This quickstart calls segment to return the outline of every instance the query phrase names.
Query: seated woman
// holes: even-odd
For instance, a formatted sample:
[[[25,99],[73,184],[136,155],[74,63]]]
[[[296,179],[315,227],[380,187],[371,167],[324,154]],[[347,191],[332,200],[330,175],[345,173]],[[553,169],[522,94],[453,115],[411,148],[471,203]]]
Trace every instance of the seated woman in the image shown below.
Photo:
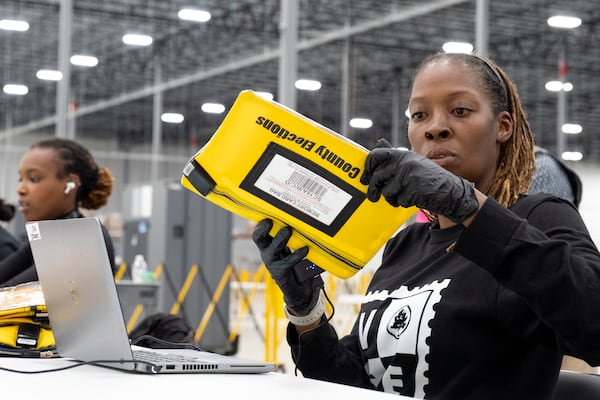
[[[20,183],[17,189],[19,200],[19,208],[26,221],[83,217],[79,208],[95,210],[105,205],[112,191],[114,179],[109,169],[98,166],[88,150],[72,140],[56,138],[36,142],[22,157],[18,170]],[[18,250],[0,262],[0,288],[38,280],[29,244],[24,242]],[[105,227],[102,228],[113,272],[115,272],[113,243]]]

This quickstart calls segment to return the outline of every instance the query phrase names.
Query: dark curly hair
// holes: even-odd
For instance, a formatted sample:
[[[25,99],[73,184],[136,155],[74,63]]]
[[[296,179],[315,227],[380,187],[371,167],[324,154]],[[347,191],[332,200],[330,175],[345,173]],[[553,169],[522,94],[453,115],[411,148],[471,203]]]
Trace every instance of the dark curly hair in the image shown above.
[[[31,148],[47,148],[54,149],[58,155],[63,167],[59,169],[58,178],[62,178],[70,174],[77,175],[80,179],[81,185],[78,191],[77,198],[77,202],[82,208],[89,209],[97,209],[107,204],[110,195],[114,184],[114,178],[111,172],[108,168],[98,166],[90,152],[84,147],[78,143],[72,140],[61,138],[53,138],[40,141],[32,145]]]

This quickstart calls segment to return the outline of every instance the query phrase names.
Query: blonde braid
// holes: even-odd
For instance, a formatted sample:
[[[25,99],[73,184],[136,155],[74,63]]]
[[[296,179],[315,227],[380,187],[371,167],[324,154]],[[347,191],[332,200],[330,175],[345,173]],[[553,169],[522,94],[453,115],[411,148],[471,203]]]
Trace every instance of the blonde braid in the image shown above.
[[[527,192],[535,169],[534,141],[533,134],[520,100],[516,86],[501,68],[495,66],[506,85],[510,112],[513,123],[513,131],[510,139],[505,143],[501,145],[499,159],[499,163],[493,183],[487,194],[493,197],[504,206],[508,206],[512,204],[518,199],[519,195]]]

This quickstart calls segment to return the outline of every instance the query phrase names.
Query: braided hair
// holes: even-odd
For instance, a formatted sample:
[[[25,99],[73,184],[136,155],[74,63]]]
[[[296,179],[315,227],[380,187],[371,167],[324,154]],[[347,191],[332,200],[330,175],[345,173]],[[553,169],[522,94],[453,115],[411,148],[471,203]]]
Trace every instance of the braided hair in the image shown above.
[[[447,59],[457,61],[469,68],[480,84],[481,88],[491,101],[493,111],[497,114],[506,110],[510,115],[513,123],[512,134],[508,140],[500,145],[500,149],[495,176],[492,184],[485,194],[492,197],[505,206],[513,204],[521,194],[527,193],[530,184],[535,170],[534,136],[521,103],[516,86],[507,75],[505,71],[489,59],[473,54],[451,53],[438,53],[424,59],[416,70],[415,75],[419,73],[425,66],[435,61]]]
[[[31,148],[42,148],[46,149],[50,148],[55,150],[62,165],[58,170],[58,178],[63,178],[71,173],[78,176],[81,184],[77,193],[77,204],[86,209],[97,209],[107,204],[109,196],[112,192],[114,182],[114,178],[111,172],[108,168],[98,166],[90,152],[84,147],[78,143],[72,140],[61,138],[53,138],[40,141],[32,145]]]

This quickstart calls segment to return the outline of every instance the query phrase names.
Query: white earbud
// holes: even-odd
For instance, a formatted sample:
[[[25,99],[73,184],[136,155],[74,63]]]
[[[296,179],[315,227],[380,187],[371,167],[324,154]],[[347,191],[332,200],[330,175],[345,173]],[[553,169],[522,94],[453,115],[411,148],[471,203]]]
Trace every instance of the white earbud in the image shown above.
[[[69,180],[66,184],[64,192],[66,194],[70,193],[72,190],[76,188],[76,184],[74,182],[70,181]]]

